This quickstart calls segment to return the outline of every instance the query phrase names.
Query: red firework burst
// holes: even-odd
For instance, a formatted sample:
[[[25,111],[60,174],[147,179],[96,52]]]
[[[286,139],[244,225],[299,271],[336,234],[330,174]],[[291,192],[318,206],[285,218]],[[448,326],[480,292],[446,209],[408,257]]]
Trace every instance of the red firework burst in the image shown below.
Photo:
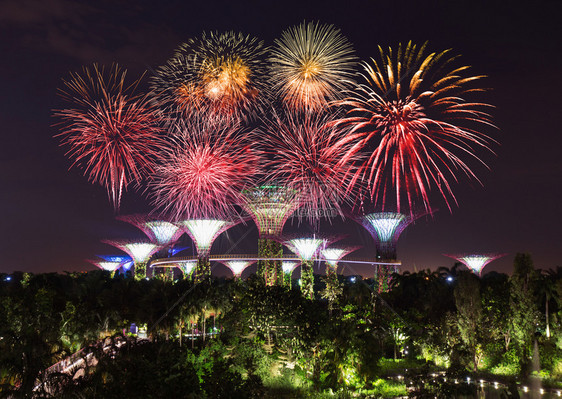
[[[397,53],[380,49],[380,60],[372,60],[372,64],[363,63],[365,84],[360,84],[352,97],[339,103],[349,108],[348,115],[337,123],[351,126],[357,141],[351,153],[372,151],[355,177],[356,181],[365,180],[369,183],[371,198],[385,206],[386,201],[395,195],[398,211],[402,203],[407,203],[411,211],[420,200],[426,209],[430,211],[429,194],[435,187],[451,210],[451,200],[457,203],[450,184],[458,181],[458,172],[478,181],[477,177],[465,161],[467,157],[483,162],[477,157],[475,149],[479,147],[489,149],[490,138],[476,130],[484,125],[493,126],[490,115],[486,111],[488,104],[466,101],[465,96],[485,90],[474,85],[484,76],[467,75],[467,66],[453,67],[456,57],[450,57],[449,51],[425,55],[425,45],[419,47],[410,43],[405,46],[400,45]]]
[[[260,171],[261,153],[255,146],[254,134],[240,131],[237,127],[219,127],[209,122],[194,122],[177,126],[172,145],[163,155],[164,161],[157,166],[152,185],[155,196],[154,204],[177,219],[184,218],[221,218],[230,217],[236,211],[234,206],[241,203],[241,190],[254,186],[256,177]]]
[[[74,73],[64,84],[65,88],[60,90],[62,97],[73,105],[73,107],[55,111],[55,116],[60,118],[61,133],[56,136],[62,136],[62,145],[70,147],[66,154],[73,162],[71,167],[77,164],[84,168],[84,172],[90,181],[100,184],[106,188],[115,210],[119,209],[122,192],[133,182],[138,184],[145,173],[151,171],[150,166],[157,157],[162,143],[156,115],[154,110],[149,104],[146,97],[133,95],[138,81],[129,86],[125,86],[126,71],[115,65],[107,70],[94,64],[92,68],[84,67],[82,73]]]
[[[284,119],[276,116],[268,127],[270,133],[267,138],[267,144],[273,157],[269,164],[272,173],[271,178],[298,193],[301,209],[296,212],[312,221],[317,222],[321,217],[331,217],[342,214],[342,204],[350,202],[348,189],[350,181],[357,169],[352,165],[359,155],[352,153],[352,137],[343,129],[337,129],[333,127],[331,115],[323,114],[313,115],[299,118],[296,114],[288,114]]]

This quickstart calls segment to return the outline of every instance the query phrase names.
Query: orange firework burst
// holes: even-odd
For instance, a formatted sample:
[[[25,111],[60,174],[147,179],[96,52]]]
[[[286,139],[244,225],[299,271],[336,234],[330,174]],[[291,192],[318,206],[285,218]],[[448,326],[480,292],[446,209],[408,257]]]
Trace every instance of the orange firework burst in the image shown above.
[[[271,51],[270,61],[272,65],[271,72],[274,91],[279,93],[281,99],[288,107],[295,110],[316,111],[327,105],[329,101],[339,98],[342,92],[349,88],[350,81],[353,75],[356,62],[353,49],[351,45],[339,30],[330,25],[323,25],[311,22],[290,28],[283,33],[280,39],[275,40],[276,45]]]
[[[190,115],[194,112],[203,112],[216,118],[229,118],[233,116],[242,119],[249,117],[259,108],[266,97],[265,73],[262,59],[266,50],[262,42],[252,37],[239,33],[228,32],[224,33],[204,33],[200,39],[191,39],[182,44],[167,64],[159,68],[152,80],[152,88],[155,101],[165,111],[182,116]]]
[[[82,74],[74,73],[69,81],[64,81],[65,89],[60,90],[62,97],[73,105],[73,107],[56,111],[55,116],[60,117],[62,143],[70,148],[66,154],[74,161],[73,165],[78,164],[84,167],[89,179],[106,187],[115,210],[119,209],[122,193],[131,182],[140,183],[144,174],[151,171],[152,162],[159,157],[159,149],[162,144],[161,133],[155,111],[150,105],[146,97],[133,95],[138,81],[129,86],[125,86],[126,71],[116,65],[106,70],[95,65],[91,68],[84,67]]]
[[[464,160],[468,157],[481,161],[474,150],[479,147],[489,149],[490,138],[477,130],[485,125],[493,126],[488,110],[489,104],[466,101],[465,97],[484,90],[476,85],[483,76],[474,76],[467,74],[468,66],[454,66],[457,57],[451,57],[449,50],[438,53],[425,54],[425,45],[420,47],[409,43],[405,46],[400,45],[397,52],[380,50],[380,59],[363,64],[365,83],[358,85],[353,95],[340,103],[348,108],[348,114],[337,123],[351,126],[357,141],[352,152],[372,152],[355,177],[356,181],[366,180],[370,187],[370,197],[384,205],[386,200],[395,196],[399,212],[401,204],[413,209],[420,200],[426,209],[430,211],[429,196],[431,189],[437,189],[451,210],[451,200],[457,203],[450,184],[458,180],[458,172],[478,181],[475,174]]]

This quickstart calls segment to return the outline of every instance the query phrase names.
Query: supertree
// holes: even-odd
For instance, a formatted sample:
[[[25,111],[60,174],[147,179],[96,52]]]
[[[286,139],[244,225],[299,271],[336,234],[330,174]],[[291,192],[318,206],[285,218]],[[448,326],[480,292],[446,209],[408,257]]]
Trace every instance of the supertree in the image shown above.
[[[235,279],[241,279],[241,275],[244,270],[255,262],[256,261],[248,260],[219,260],[219,262],[223,264],[231,270]]]
[[[390,289],[390,285],[392,281],[392,275],[395,273],[399,273],[399,269],[397,265],[393,264],[387,265],[383,265],[379,264],[375,266],[374,278],[376,286],[377,292],[380,293],[386,292]]]
[[[386,51],[379,47],[380,58],[363,64],[362,83],[356,86],[354,93],[340,103],[349,113],[337,123],[352,126],[352,134],[356,143],[352,152],[370,153],[358,171],[357,181],[367,181],[371,197],[384,208],[387,200],[395,201],[399,213],[404,205],[410,210],[420,207],[419,201],[429,212],[430,208],[429,192],[435,188],[451,210],[451,202],[456,203],[451,184],[458,181],[461,173],[472,179],[479,180],[465,160],[472,159],[483,164],[476,154],[477,147],[489,150],[491,139],[480,131],[482,127],[493,126],[488,104],[471,101],[472,94],[484,91],[478,84],[483,76],[471,75],[468,71],[469,67],[457,65],[457,57],[451,55],[449,50],[426,54],[426,44],[419,46],[411,43],[399,45],[397,53],[390,49]]]
[[[178,222],[191,238],[196,247],[197,253],[197,261],[194,272],[194,281],[199,282],[210,278],[211,274],[209,255],[211,247],[215,239],[223,232],[237,224],[237,221],[232,221],[213,219],[189,219]]]
[[[97,260],[93,260],[89,259],[87,261],[92,264],[103,270],[108,271],[110,272],[112,277],[113,277],[116,271],[122,266],[123,262],[119,261],[108,261],[104,259]]]
[[[266,151],[272,156],[267,165],[271,171],[270,178],[298,194],[299,207],[298,216],[307,219],[315,225],[322,217],[331,218],[343,214],[342,205],[353,202],[350,191],[351,180],[356,172],[354,164],[358,155],[349,156],[353,143],[346,134],[345,129],[336,128],[332,123],[333,115],[329,112],[315,114],[303,119],[294,113],[287,112],[281,117],[276,114],[268,124],[267,128],[269,133],[266,137]]]
[[[290,289],[292,285],[292,274],[295,268],[299,265],[299,261],[293,261],[285,260],[283,261],[282,262],[282,267],[284,278],[284,285],[288,287]]]
[[[125,82],[126,71],[115,65],[107,70],[94,64],[92,68],[84,67],[81,73],[72,73],[69,80],[64,81],[64,88],[60,90],[61,96],[72,105],[68,108],[55,111],[55,115],[61,120],[58,124],[61,129],[60,137],[63,145],[69,148],[66,154],[73,162],[72,166],[79,165],[84,168],[84,172],[88,179],[105,187],[115,210],[119,210],[122,193],[132,183],[139,184],[143,177],[152,172],[151,168],[155,159],[158,159],[162,143],[161,130],[158,126],[159,120],[155,111],[145,96],[138,96],[133,93],[139,81],[127,86]]]
[[[489,263],[493,261],[506,255],[505,253],[468,253],[470,254],[447,255],[443,255],[452,258],[462,263],[474,273],[480,276],[484,267]]]
[[[258,248],[258,257],[269,259],[258,261],[258,274],[263,277],[267,285],[281,284],[283,281],[283,275],[281,265],[281,261],[276,261],[272,258],[281,258],[283,254],[283,246],[279,241],[285,222],[297,208],[299,203],[296,191],[285,187],[271,184],[257,187],[242,191],[242,205],[247,212],[253,219],[259,231]]]
[[[376,244],[376,257],[380,260],[396,260],[396,243],[400,235],[403,231],[415,218],[415,216],[409,216],[400,213],[386,212],[372,213],[356,217],[356,220],[364,226],[372,236]]]
[[[185,261],[180,261],[176,262],[175,266],[181,270],[184,279],[185,278],[189,278],[194,270],[197,264],[197,260],[187,260]]]
[[[205,219],[226,218],[237,213],[236,205],[242,203],[243,199],[241,193],[244,189],[255,186],[255,181],[261,169],[262,157],[261,151],[256,148],[254,133],[240,130],[237,125],[223,126],[210,121],[194,120],[176,125],[177,135],[172,139],[173,145],[164,150],[163,161],[156,166],[151,185],[155,205],[165,213],[171,214],[173,220],[200,218]]]
[[[183,230],[173,223],[163,220],[156,220],[146,215],[137,214],[135,215],[122,215],[117,217],[117,219],[131,224],[141,230],[150,240],[150,241],[163,247],[167,247],[174,244],[180,237],[183,233]]]
[[[182,118],[189,117],[195,112],[203,114],[210,118],[223,120],[246,119],[260,109],[267,97],[267,89],[265,64],[263,60],[266,50],[262,42],[253,37],[234,32],[214,33],[205,33],[199,38],[190,39],[179,47],[171,59],[164,65],[158,68],[151,80],[152,95],[155,101],[165,114]]]
[[[151,256],[161,248],[158,244],[148,242],[128,241],[105,240],[101,242],[111,245],[121,250],[129,255],[132,259],[134,263],[134,276],[136,280],[140,280],[146,278],[147,275],[146,270],[147,263]]]
[[[338,99],[350,86],[357,60],[352,46],[339,30],[330,25],[323,25],[314,21],[289,28],[283,32],[281,38],[276,40],[269,59],[271,66],[272,91],[278,94],[282,102],[290,109],[309,112],[318,110],[326,107],[330,101]]]
[[[354,246],[352,247],[343,247],[337,248],[331,247],[322,249],[321,254],[325,261],[326,265],[326,278],[325,276],[326,288],[322,293],[322,297],[328,300],[328,304],[330,316],[332,312],[334,304],[337,302],[343,291],[342,286],[337,277],[337,270],[338,262],[346,255],[360,248],[359,246]]]
[[[318,238],[315,237],[311,238],[293,238],[285,241],[285,245],[300,258],[301,262],[301,281],[300,279],[301,290],[305,298],[310,299],[314,299],[314,286],[313,263],[313,259],[320,249],[327,244],[327,240],[324,238]]]

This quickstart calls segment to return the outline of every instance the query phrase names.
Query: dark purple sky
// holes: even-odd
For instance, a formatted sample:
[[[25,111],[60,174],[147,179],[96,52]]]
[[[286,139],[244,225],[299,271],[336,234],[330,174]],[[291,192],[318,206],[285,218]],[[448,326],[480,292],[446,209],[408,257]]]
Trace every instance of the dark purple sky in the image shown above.
[[[474,66],[475,73],[488,75],[487,85],[493,89],[485,99],[497,107],[493,114],[500,129],[492,134],[502,144],[494,148],[498,156],[482,153],[491,170],[478,170],[483,185],[463,183],[455,189],[459,205],[452,213],[442,210],[431,219],[421,221],[407,229],[398,243],[399,255],[406,269],[451,266],[453,262],[440,254],[481,251],[508,252],[508,256],[491,264],[487,270],[510,271],[515,252],[531,252],[538,268],[562,266],[561,200],[562,192],[561,134],[559,126],[562,59],[557,1],[526,3],[498,1],[311,1],[178,1],[174,2],[43,0],[3,0],[0,4],[0,125],[3,133],[0,148],[0,206],[4,209],[0,242],[0,272],[19,270],[36,272],[91,269],[84,259],[118,252],[98,242],[102,239],[139,236],[135,229],[115,221],[104,189],[89,184],[78,169],[67,170],[70,165],[58,143],[51,110],[63,106],[56,94],[62,78],[86,64],[116,62],[128,68],[132,77],[164,63],[179,43],[206,30],[237,30],[260,37],[269,44],[286,28],[307,19],[335,24],[350,39],[362,59],[376,55],[377,45],[395,45],[401,41],[429,42],[432,50],[451,48],[463,55],[463,62]],[[132,190],[125,197],[122,214],[150,210],[147,200]],[[340,227],[351,235],[348,241],[371,245],[366,233],[349,221]],[[228,249],[229,241],[245,230],[238,228],[217,242],[216,251]],[[255,252],[253,238],[234,251]],[[371,254],[369,247],[362,254]]]

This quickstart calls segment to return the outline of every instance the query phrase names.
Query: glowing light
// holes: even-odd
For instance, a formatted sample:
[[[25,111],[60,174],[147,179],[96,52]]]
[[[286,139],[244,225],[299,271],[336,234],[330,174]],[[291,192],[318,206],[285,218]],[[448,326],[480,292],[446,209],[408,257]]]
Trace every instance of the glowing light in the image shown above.
[[[112,255],[96,255],[100,258],[105,260],[106,261],[111,262],[115,262],[124,263],[129,261],[132,259],[128,256]]]
[[[244,270],[254,262],[252,261],[242,261],[232,260],[230,261],[221,261],[221,264],[222,263],[230,269],[234,275],[234,277],[238,277],[239,278]]]
[[[298,266],[298,262],[292,261],[282,261],[282,269],[285,274],[291,274],[296,267]]]
[[[307,24],[303,23],[284,31],[281,38],[275,41],[275,46],[272,50],[270,60],[272,67],[273,91],[279,94],[282,100],[289,108],[298,110],[313,111],[325,107],[328,102],[341,97],[344,92],[349,88],[351,79],[354,74],[356,59],[351,45],[339,30],[330,25],[323,25],[312,22]]]
[[[139,242],[130,242],[108,241],[102,241],[110,245],[112,245],[122,250],[128,254],[133,260],[135,264],[147,262],[150,257],[161,248],[159,245],[153,243]]]
[[[192,261],[187,261],[179,262],[177,265],[183,273],[186,276],[192,275],[191,274],[194,269],[196,265],[196,261],[194,260]]]
[[[321,253],[327,265],[331,266],[333,269],[337,268],[337,264],[343,257],[352,252],[360,248],[358,247],[348,247],[346,248],[326,248],[321,250]]]
[[[201,257],[207,256],[213,243],[217,236],[230,227],[235,224],[224,220],[200,219],[191,219],[180,222],[187,230],[188,233],[196,245],[198,255]]]
[[[326,243],[326,240],[318,238],[302,238],[300,239],[292,239],[287,242],[288,247],[294,252],[303,260],[307,261],[311,260],[317,252],[320,246]]]
[[[170,249],[170,252],[171,256],[174,256],[180,252],[185,250],[189,248],[190,247],[174,247]]]
[[[444,255],[457,260],[462,263],[471,270],[471,271],[480,276],[484,267],[488,264],[494,260],[499,258],[505,256],[505,254],[464,254],[460,255]]]
[[[387,212],[383,213],[376,213],[365,215],[365,219],[369,222],[376,233],[379,241],[384,242],[388,242],[394,239],[396,234],[400,234],[402,232],[399,228],[407,219],[405,215],[398,213],[392,213]]]
[[[183,232],[179,227],[167,221],[159,220],[152,220],[146,215],[140,215],[136,215],[118,216],[117,219],[131,224],[143,231],[150,240],[152,242],[162,246],[167,246],[177,241]]]

